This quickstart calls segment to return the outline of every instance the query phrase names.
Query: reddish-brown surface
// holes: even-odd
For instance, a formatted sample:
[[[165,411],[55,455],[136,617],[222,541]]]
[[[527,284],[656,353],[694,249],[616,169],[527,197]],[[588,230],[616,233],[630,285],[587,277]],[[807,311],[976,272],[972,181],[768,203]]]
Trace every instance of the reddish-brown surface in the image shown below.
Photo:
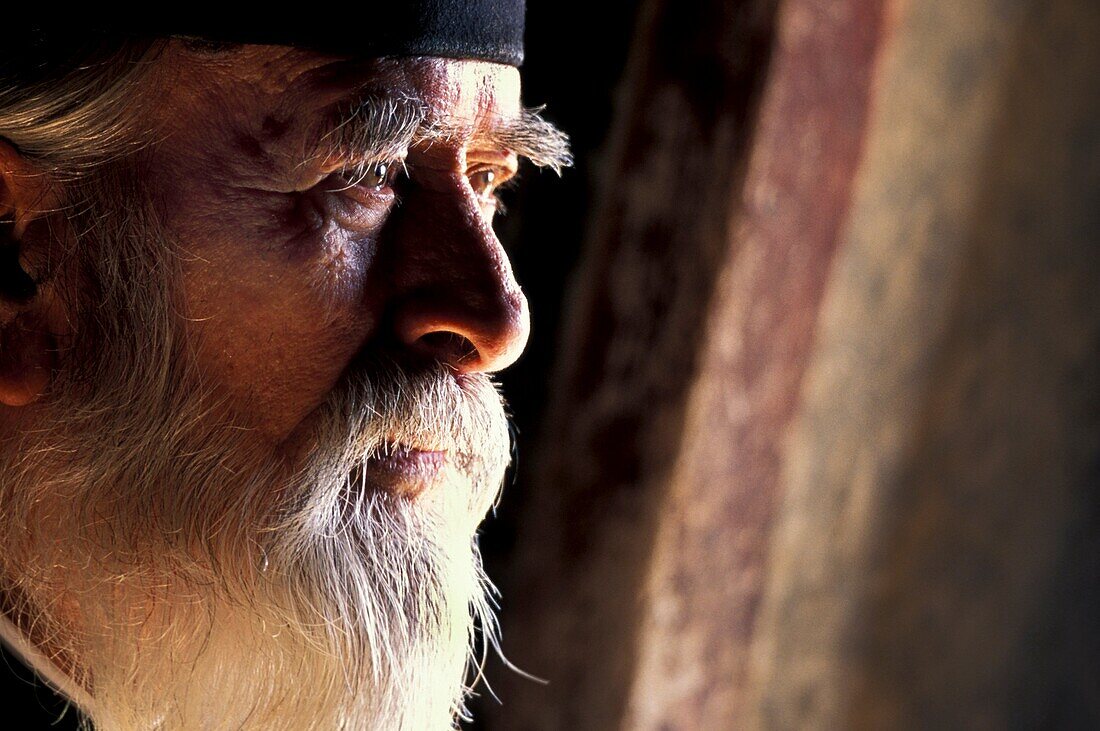
[[[780,463],[784,432],[794,412],[828,271],[847,215],[865,133],[873,70],[882,28],[883,3],[878,0],[790,0],[780,8],[778,37],[743,190],[739,192],[716,297],[711,308],[701,369],[693,387],[679,462],[662,518],[646,604],[646,621],[638,638],[642,651],[626,727],[724,728],[740,717],[745,668],[764,577],[770,526],[780,494]]]
[[[1095,728],[1099,722],[1097,612],[1096,470],[1100,428],[1097,378],[1100,324],[1097,191],[1100,187],[1100,103],[1092,90],[1100,64],[1100,8],[1088,0],[1047,3],[1037,0],[892,2],[896,18],[876,69],[874,109],[843,240],[834,260],[782,460],[783,499],[773,519],[762,601],[753,626],[747,728]]]

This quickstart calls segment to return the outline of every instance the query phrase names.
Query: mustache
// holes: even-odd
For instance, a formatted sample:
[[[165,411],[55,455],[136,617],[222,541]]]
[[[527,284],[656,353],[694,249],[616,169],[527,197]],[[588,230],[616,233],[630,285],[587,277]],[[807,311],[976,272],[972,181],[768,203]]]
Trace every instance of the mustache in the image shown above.
[[[306,465],[304,477],[316,484],[334,485],[333,475],[343,476],[341,489],[347,491],[370,459],[406,450],[446,453],[447,462],[467,477],[471,488],[469,496],[470,509],[482,514],[496,502],[512,452],[512,431],[506,406],[496,383],[485,373],[460,373],[440,362],[412,364],[384,351],[367,351],[355,359],[319,410],[311,441],[316,446]],[[325,474],[331,479],[319,480],[309,478]]]
[[[351,450],[365,456],[371,456],[401,446],[425,450],[466,454],[484,444],[486,434],[507,419],[505,403],[496,385],[487,374],[479,373],[456,373],[453,368],[437,361],[413,365],[385,352],[370,351],[357,357],[323,405],[322,427],[338,425],[343,435],[332,433],[329,443],[342,441]]]

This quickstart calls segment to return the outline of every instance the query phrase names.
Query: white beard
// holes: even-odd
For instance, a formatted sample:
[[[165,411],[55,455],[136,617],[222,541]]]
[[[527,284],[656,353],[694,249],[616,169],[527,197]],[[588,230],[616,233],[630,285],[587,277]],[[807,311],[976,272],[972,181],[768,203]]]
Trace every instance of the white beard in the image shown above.
[[[491,638],[495,627],[475,539],[476,527],[495,499],[509,458],[509,436],[502,402],[487,377],[452,377],[443,367],[412,375],[380,359],[358,364],[322,408],[308,465],[289,470],[260,449],[202,389],[200,377],[186,363],[172,306],[170,247],[136,221],[116,236],[117,257],[98,274],[103,295],[98,311],[120,314],[91,328],[83,346],[98,353],[95,365],[56,387],[49,418],[5,449],[0,467],[1,570],[10,595],[23,604],[6,610],[36,619],[25,631],[54,655],[93,699],[85,711],[98,729],[450,729],[462,713],[477,621]],[[366,460],[393,441],[449,450],[447,477],[414,500],[360,482]]]

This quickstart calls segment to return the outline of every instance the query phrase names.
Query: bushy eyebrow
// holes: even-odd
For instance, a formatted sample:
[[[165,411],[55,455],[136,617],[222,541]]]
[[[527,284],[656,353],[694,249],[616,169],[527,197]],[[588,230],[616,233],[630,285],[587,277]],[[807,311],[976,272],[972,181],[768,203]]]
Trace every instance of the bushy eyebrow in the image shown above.
[[[415,98],[398,96],[368,94],[336,108],[314,133],[307,154],[307,159],[360,166],[391,161],[401,157],[410,146],[450,140],[468,133],[458,124],[428,119],[427,106]],[[523,108],[518,116],[499,121],[485,129],[479,130],[469,142],[511,152],[530,161],[540,167],[549,167],[558,173],[573,163],[567,135],[540,115],[543,108]]]
[[[540,115],[544,107],[522,109],[517,117],[503,120],[475,134],[471,142],[488,146],[495,149],[506,150],[530,161],[538,167],[549,167],[559,174],[563,168],[571,166],[573,162],[567,135]],[[445,125],[432,125],[430,134],[449,139],[460,132],[447,129]]]

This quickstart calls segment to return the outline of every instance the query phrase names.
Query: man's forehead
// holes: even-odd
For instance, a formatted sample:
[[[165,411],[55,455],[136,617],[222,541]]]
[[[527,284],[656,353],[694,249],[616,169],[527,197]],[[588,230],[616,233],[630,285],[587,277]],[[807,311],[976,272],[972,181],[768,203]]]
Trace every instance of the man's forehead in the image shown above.
[[[169,93],[152,107],[175,151],[186,150],[193,163],[228,172],[234,181],[252,181],[256,187],[281,188],[317,162],[339,160],[350,164],[397,159],[416,142],[452,142],[456,151],[463,147],[511,153],[557,169],[569,164],[567,139],[560,131],[521,104],[520,72],[513,66],[486,61],[404,57],[373,59],[336,58],[303,49],[269,46],[246,46],[227,51],[210,52],[178,45],[165,59],[168,77],[161,86]]]
[[[471,138],[522,119],[520,72],[514,66],[486,61],[424,58],[340,59],[305,50],[282,47],[248,46],[209,59],[206,54],[188,54],[200,67],[194,82],[197,94],[218,96],[214,106],[235,124],[246,128],[261,123],[269,130],[278,130],[292,138],[304,133],[311,142],[345,122],[366,104],[393,110],[415,108],[423,130],[445,131],[455,139]]]
[[[517,68],[500,64],[475,61],[455,61],[440,59],[416,59],[412,60],[392,60],[371,70],[343,104],[355,103],[357,99],[375,99],[399,105],[412,103],[422,107],[424,124],[431,127],[470,131],[496,126],[502,121],[518,117],[521,107],[521,79]]]
[[[302,49],[270,46],[242,46],[231,51],[214,54],[186,49],[166,58],[169,68],[179,64],[196,67],[194,85],[216,92],[218,88],[238,102],[248,102],[281,111],[285,116],[321,110],[360,97],[416,99],[424,104],[428,118],[434,120],[461,112],[475,117],[490,114],[513,114],[520,109],[520,73],[516,67],[493,62],[425,57],[367,59],[337,58]]]

